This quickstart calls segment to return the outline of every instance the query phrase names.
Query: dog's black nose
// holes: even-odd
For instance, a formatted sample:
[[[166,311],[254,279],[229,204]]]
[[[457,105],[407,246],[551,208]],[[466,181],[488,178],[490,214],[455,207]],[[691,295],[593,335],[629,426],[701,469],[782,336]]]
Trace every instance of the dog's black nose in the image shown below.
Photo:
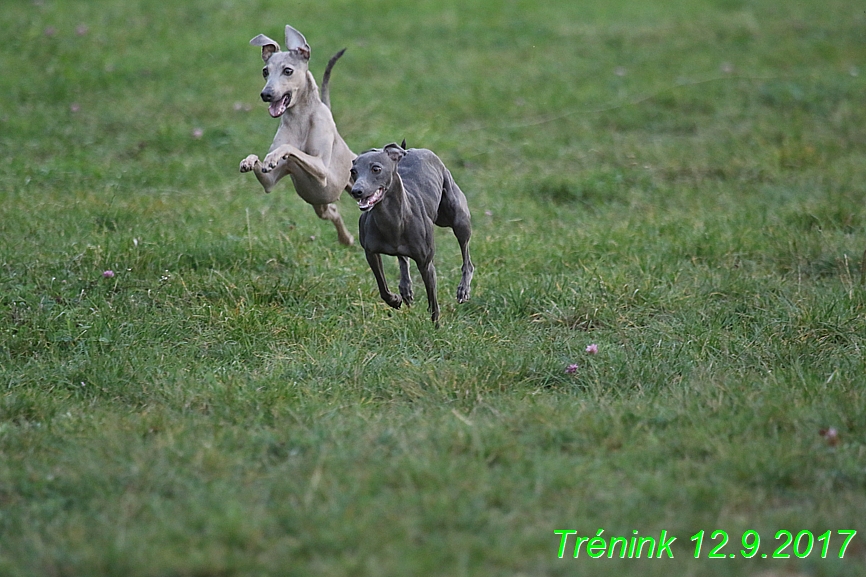
[[[262,91],[260,97],[261,95],[261,99],[265,102],[271,102],[273,99],[273,93],[270,91]]]
[[[361,198],[362,192],[362,190],[354,187],[350,190],[350,193],[353,198],[357,199]]]

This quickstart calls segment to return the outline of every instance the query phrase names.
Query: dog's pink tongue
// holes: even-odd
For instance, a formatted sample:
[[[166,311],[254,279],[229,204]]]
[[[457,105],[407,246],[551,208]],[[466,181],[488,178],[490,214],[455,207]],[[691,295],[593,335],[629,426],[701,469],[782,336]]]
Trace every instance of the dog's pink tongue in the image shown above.
[[[281,116],[285,112],[287,108],[291,98],[291,94],[286,94],[280,99],[276,101],[272,101],[269,107],[269,112],[271,116],[275,118]]]

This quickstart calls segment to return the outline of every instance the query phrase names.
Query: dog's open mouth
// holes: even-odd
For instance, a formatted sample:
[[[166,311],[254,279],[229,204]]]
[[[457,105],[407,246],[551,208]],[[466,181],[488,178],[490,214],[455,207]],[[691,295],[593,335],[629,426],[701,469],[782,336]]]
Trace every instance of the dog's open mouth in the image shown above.
[[[385,189],[384,187],[379,187],[375,192],[369,195],[358,200],[358,205],[361,211],[365,212],[369,210],[376,204],[381,201],[384,195]]]
[[[286,111],[291,100],[291,93],[286,93],[281,99],[273,101],[269,106],[268,110],[271,116],[275,118],[280,117]]]

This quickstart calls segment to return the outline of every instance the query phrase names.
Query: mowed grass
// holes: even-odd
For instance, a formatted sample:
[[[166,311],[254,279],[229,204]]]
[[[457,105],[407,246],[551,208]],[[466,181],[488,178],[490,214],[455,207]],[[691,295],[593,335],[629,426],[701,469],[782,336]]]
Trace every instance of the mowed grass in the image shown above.
[[[839,0],[782,3],[763,0],[529,2],[221,1],[13,0],[0,6],[0,196],[0,574],[12,576],[479,575],[861,576],[866,570],[866,306],[860,258],[866,248],[866,51],[863,7]],[[467,195],[474,219],[472,301],[455,305],[460,256],[450,231],[437,231],[441,328],[433,329],[417,274],[415,307],[393,312],[380,301],[360,247],[345,248],[287,184],[266,196],[252,176],[236,173],[242,157],[266,152],[276,126],[259,100],[261,59],[248,40],[260,32],[280,40],[287,22],[307,35],[318,80],[329,55],[348,46],[332,77],[332,103],[340,131],[355,152],[402,139],[440,154]],[[674,535],[673,559],[590,559],[556,558],[562,528],[590,536]],[[819,541],[804,559],[741,558],[742,534],[758,530],[762,552],[772,556],[782,531],[834,532],[825,559]],[[731,536],[722,559],[708,559],[716,528]],[[358,208],[345,196],[339,210],[356,233]],[[842,559],[840,530],[858,530]],[[707,532],[700,560],[689,537]]]

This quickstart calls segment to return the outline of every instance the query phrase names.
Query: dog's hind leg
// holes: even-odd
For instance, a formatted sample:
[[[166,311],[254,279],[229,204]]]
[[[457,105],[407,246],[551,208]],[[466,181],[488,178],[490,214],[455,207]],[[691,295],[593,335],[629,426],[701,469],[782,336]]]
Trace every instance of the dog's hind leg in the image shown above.
[[[339,242],[350,247],[354,242],[354,238],[346,227],[335,204],[319,204],[313,206],[316,213],[319,218],[333,222],[337,230]]]
[[[437,281],[435,267],[432,259],[425,264],[416,261],[420,273],[426,289],[428,304],[428,310],[431,314],[431,320],[438,325],[438,321],[440,314],[436,291],[437,289]]]
[[[454,233],[457,238],[461,251],[463,261],[461,281],[458,286],[457,293],[457,299],[458,303],[463,303],[469,300],[470,296],[471,283],[474,273],[474,266],[471,260],[469,250],[469,242],[471,234],[471,227],[461,224],[455,223],[453,227]]]
[[[414,296],[409,268],[408,257],[399,256],[398,259],[400,271],[400,277],[399,290],[404,302],[408,305],[412,305],[414,300]]]
[[[440,214],[445,214],[451,220],[442,224],[451,227],[459,244],[463,260],[461,281],[458,286],[456,298],[459,304],[469,300],[470,296],[471,283],[474,273],[474,266],[470,259],[469,244],[471,236],[471,218],[465,196],[450,174],[447,172],[443,188],[443,200],[449,210],[443,211],[440,207]]]

